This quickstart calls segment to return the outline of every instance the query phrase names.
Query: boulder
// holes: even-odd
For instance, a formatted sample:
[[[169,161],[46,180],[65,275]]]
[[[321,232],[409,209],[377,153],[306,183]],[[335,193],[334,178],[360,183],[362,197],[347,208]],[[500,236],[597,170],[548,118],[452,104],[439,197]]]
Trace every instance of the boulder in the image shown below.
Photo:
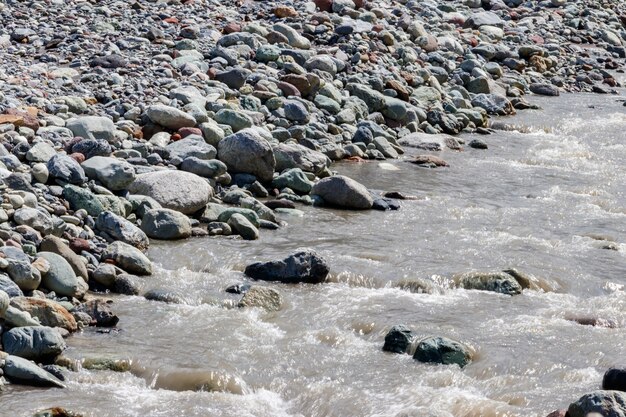
[[[202,160],[209,160],[215,158],[217,153],[215,147],[209,144],[199,135],[191,135],[180,140],[170,143],[166,148],[170,153],[171,156],[176,156],[183,160],[192,157],[198,158]]]
[[[462,367],[466,366],[472,359],[472,352],[470,348],[459,342],[443,337],[430,337],[420,341],[417,346],[413,358],[421,362],[442,364],[447,365],[452,364],[456,364]]]
[[[233,213],[228,219],[227,223],[233,231],[240,235],[243,239],[248,240],[255,240],[259,238],[259,232],[256,226],[249,221],[244,215],[237,213]]]
[[[81,164],[82,168],[89,179],[97,180],[101,183],[108,189],[114,191],[126,189],[135,179],[135,171],[132,165],[125,161],[117,158],[98,156],[94,156]]]
[[[173,130],[177,130],[183,127],[193,127],[196,125],[196,121],[194,117],[176,108],[164,105],[157,104],[148,107],[145,112],[148,118],[154,123]]]
[[[0,274],[0,318],[3,312],[2,307],[3,303],[2,294],[5,293],[10,297],[15,297],[24,295],[22,291],[17,284],[10,279],[10,277],[4,274]],[[8,300],[7,303],[8,306]]]
[[[251,286],[246,292],[238,304],[238,307],[256,307],[264,309],[268,311],[278,311],[281,309],[283,301],[280,293],[276,290],[271,288],[255,286]]]
[[[176,292],[164,289],[155,288],[147,291],[143,296],[148,300],[156,301],[175,304],[184,304],[184,297],[180,294]]]
[[[602,385],[602,390],[613,390],[626,392],[626,368],[613,368],[606,371],[603,378]]]
[[[327,156],[320,152],[310,149],[298,144],[292,143],[281,143],[273,147],[276,164],[274,169],[279,172],[292,168],[299,168],[306,172],[311,172],[315,174],[319,174],[328,166],[330,162]]]
[[[131,193],[149,196],[159,203],[163,207],[178,211],[185,214],[191,214],[205,207],[213,193],[213,189],[206,180],[198,176],[188,172],[173,170],[167,170],[148,173],[139,175],[129,188]],[[176,184],[175,188],[171,184]]]
[[[339,175],[325,178],[316,183],[311,191],[311,194],[320,196],[323,200],[325,204],[341,208],[352,209],[371,209],[373,204],[373,198],[367,189],[361,184],[354,180],[347,177]]]
[[[147,210],[142,218],[141,229],[151,238],[166,240],[181,239],[191,236],[191,224],[189,218],[183,214],[174,210],[160,208],[162,209],[155,209]]]
[[[13,282],[23,291],[30,291],[38,288],[41,282],[41,276],[39,272],[31,266],[29,257],[19,248],[8,246],[0,247],[0,251],[4,256],[8,263],[6,271]]]
[[[56,154],[46,164],[50,177],[55,179],[59,183],[63,185],[68,183],[71,184],[81,185],[87,181],[84,171],[78,162],[69,156],[62,154]]]
[[[54,224],[51,216],[46,212],[30,207],[21,207],[15,211],[13,218],[18,225],[25,225],[30,227],[45,235],[51,233],[54,227]]]
[[[584,395],[579,399],[570,405],[567,413],[568,417],[586,417],[592,415],[592,413],[597,413],[603,417],[626,417],[626,393],[621,391],[607,391],[599,390]]]
[[[142,275],[152,275],[152,263],[141,251],[134,247],[121,241],[117,241],[110,244],[105,250],[102,255],[102,261],[111,260],[122,269],[133,274]]]
[[[76,211],[82,209],[86,210],[90,216],[96,217],[105,210],[105,209],[102,203],[89,189],[80,187],[73,185],[66,185],[63,189],[63,198],[68,201],[72,210]]]
[[[46,236],[42,241],[40,245],[40,251],[53,252],[63,257],[70,265],[76,275],[81,277],[86,281],[88,278],[88,273],[86,265],[82,258],[77,254],[59,238],[55,236]]]
[[[2,334],[2,342],[4,351],[10,354],[39,362],[46,362],[61,354],[66,347],[66,343],[60,333],[56,329],[43,326],[34,326],[32,327],[20,327],[14,328]]]
[[[8,308],[10,304],[10,298],[8,294],[4,291],[0,289],[0,317],[4,317],[4,315]]]
[[[74,135],[75,136],[93,140],[104,140],[108,142],[113,142],[115,138],[116,127],[112,120],[106,117],[92,116],[85,116],[71,119],[66,122],[66,127],[71,130]]]
[[[403,325],[397,325],[392,327],[385,337],[385,343],[384,341],[383,351],[386,351],[394,353],[407,353],[414,337],[410,329]]]
[[[272,186],[281,189],[286,187],[303,194],[308,194],[312,190],[313,184],[307,177],[301,169],[297,168],[293,168],[285,171],[273,179]]]
[[[57,378],[48,372],[38,366],[33,362],[10,354],[5,360],[4,373],[7,378],[12,382],[26,385],[50,387],[65,388],[62,382]]]
[[[113,240],[120,241],[131,245],[141,250],[146,250],[149,245],[149,240],[145,233],[131,222],[121,217],[116,215],[109,211],[104,211],[96,218],[96,227],[99,231],[104,233]]]
[[[269,281],[279,281],[285,283],[319,283],[324,282],[329,273],[330,269],[326,261],[315,252],[311,250],[304,250],[293,254],[280,261],[259,262],[248,265],[245,269],[245,274],[253,279]]]
[[[100,327],[114,327],[119,321],[119,317],[113,313],[110,307],[111,301],[97,299],[93,299],[81,304],[74,309],[74,312],[79,312],[88,314],[91,319],[90,325]]]
[[[508,295],[516,295],[522,293],[522,287],[514,277],[504,272],[469,272],[455,276],[454,279],[457,284],[461,288],[495,292]]]
[[[73,316],[60,304],[52,300],[29,297],[16,297],[11,299],[11,306],[20,311],[28,313],[32,317],[37,319],[41,325],[51,327],[60,327],[72,332],[77,331],[77,324]]]
[[[249,129],[245,129],[226,137],[218,143],[218,158],[227,165],[230,172],[237,173],[246,173],[254,175],[261,181],[267,182],[272,180],[276,162],[272,148],[267,140],[261,137],[255,130]]]
[[[66,259],[56,253],[43,251],[38,253],[38,256],[46,260],[50,265],[48,272],[43,274],[41,284],[46,288],[62,296],[82,298],[88,288],[86,282],[81,278],[77,277],[73,269]]]

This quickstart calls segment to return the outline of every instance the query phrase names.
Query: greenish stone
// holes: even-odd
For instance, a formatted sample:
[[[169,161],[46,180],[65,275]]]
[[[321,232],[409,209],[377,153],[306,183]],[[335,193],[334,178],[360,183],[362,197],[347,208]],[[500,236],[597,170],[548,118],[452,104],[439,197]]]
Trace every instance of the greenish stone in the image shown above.
[[[74,185],[66,185],[63,190],[63,196],[69,203],[72,210],[76,211],[82,209],[86,210],[88,214],[94,217],[98,216],[102,212],[106,210],[100,200],[92,193],[88,190]]]

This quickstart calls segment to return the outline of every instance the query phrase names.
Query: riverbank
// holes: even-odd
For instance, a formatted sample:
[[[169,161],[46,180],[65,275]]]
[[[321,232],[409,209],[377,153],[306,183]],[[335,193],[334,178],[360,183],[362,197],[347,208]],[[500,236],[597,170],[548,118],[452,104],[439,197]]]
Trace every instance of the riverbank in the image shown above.
[[[155,411],[176,392],[203,389],[256,397],[263,407],[250,415],[292,414],[285,401],[297,393],[281,388],[278,395],[257,367],[285,336],[297,343],[281,357],[290,358],[301,346],[299,337],[334,349],[364,336],[379,349],[390,326],[405,323],[422,338],[430,333],[412,320],[378,323],[370,308],[338,311],[349,320],[307,335],[289,332],[295,326],[316,328],[304,312],[323,324],[333,296],[313,309],[306,300],[313,293],[377,290],[414,303],[414,290],[433,302],[450,291],[468,304],[464,317],[479,309],[459,288],[487,289],[454,274],[514,268],[537,275],[537,288],[522,292],[522,306],[538,294],[577,294],[570,281],[526,262],[487,259],[460,265],[449,256],[400,256],[423,235],[457,238],[462,230],[447,232],[451,219],[468,216],[489,227],[492,211],[502,210],[503,240],[519,213],[506,213],[518,200],[494,200],[492,194],[511,155],[524,150],[523,137],[502,144],[507,134],[487,130],[487,113],[504,114],[531,106],[522,94],[582,91],[608,92],[619,84],[607,70],[620,70],[619,47],[620,15],[607,8],[596,13],[581,1],[564,6],[531,3],[532,8],[470,9],[462,5],[436,7],[394,4],[395,9],[335,2],[334,11],[322,15],[306,2],[295,13],[270,3],[243,3],[239,9],[206,14],[207,3],[169,4],[76,3],[71,14],[66,3],[54,2],[27,15],[19,4],[7,3],[2,12],[9,17],[7,54],[22,55],[25,61],[6,60],[4,92],[3,221],[4,289],[12,300],[4,315],[3,349],[12,355],[3,369],[8,381],[71,386],[80,378],[114,381],[157,387]],[[206,342],[194,347],[179,361],[160,363],[166,345],[156,340],[137,356],[139,327],[129,330],[148,313],[155,326],[186,344],[219,322],[227,330],[242,317],[253,325],[234,337],[236,347],[260,342],[245,370],[232,364],[244,351],[218,348],[209,363],[198,366],[193,356],[206,356]],[[331,273],[268,274],[283,280],[326,280],[331,290],[264,284],[244,278],[241,272],[254,261],[280,260],[301,247],[317,249]],[[534,156],[512,164],[542,167],[552,152],[565,151],[564,177],[544,172],[559,185],[581,180],[570,165],[588,170],[590,150],[575,139],[573,143],[550,141]],[[455,318],[438,311],[430,320],[449,329],[433,333],[461,340],[474,352],[475,370],[485,365],[486,334],[462,334]],[[429,205],[429,193],[441,191],[474,201],[474,205],[438,220],[437,211],[422,213],[416,208]],[[624,326],[620,309],[605,317],[592,309],[561,314],[566,322],[599,324],[618,334]],[[580,236],[621,254],[621,243],[603,226]],[[527,33],[528,15],[548,17],[543,41]],[[243,23],[247,8],[255,8],[257,20],[240,31],[223,20],[231,12]],[[484,161],[488,170],[452,177],[455,167]],[[278,378],[301,378],[321,364],[303,363]],[[400,264],[380,266],[380,247],[394,248]],[[314,407],[318,415],[335,415],[312,399],[302,398],[294,410]],[[90,345],[101,336],[107,344],[61,361],[84,342]],[[486,243],[485,231],[472,230],[469,255]],[[595,106],[608,106],[619,127],[616,102],[587,98]],[[233,249],[216,257],[207,259],[205,244]],[[545,217],[543,204],[533,219],[548,226],[563,219]],[[496,276],[521,293],[520,280],[507,273]],[[621,294],[619,285],[591,289],[593,294]],[[576,39],[595,42],[587,57],[576,46]],[[488,295],[501,307],[519,297]],[[56,10],[59,17],[55,27],[40,17]],[[537,198],[536,182],[528,182],[527,200]],[[350,255],[357,243],[351,234],[368,250],[358,256]],[[397,218],[407,227],[414,222],[425,227],[409,231],[397,226]],[[362,414],[396,414],[363,406]],[[508,404],[542,410],[512,397]],[[476,182],[479,177],[494,185],[481,191]],[[442,370],[464,380],[465,370]],[[209,324],[200,318],[206,313],[221,319]],[[517,180],[507,192],[520,198]],[[162,239],[186,239],[179,244],[157,242]],[[380,315],[397,302],[386,299]],[[72,19],[90,30],[71,29]],[[288,311],[294,320],[285,324],[280,317]],[[445,240],[432,245],[437,251],[451,242]],[[228,413],[229,406],[223,403],[214,412]],[[619,199],[608,212],[619,215]],[[26,73],[13,65],[29,63]],[[317,18],[318,25],[297,25]],[[437,405],[455,415],[463,412]],[[256,290],[243,294],[250,282]],[[57,363],[39,368],[34,363]],[[150,341],[157,333],[142,334]]]

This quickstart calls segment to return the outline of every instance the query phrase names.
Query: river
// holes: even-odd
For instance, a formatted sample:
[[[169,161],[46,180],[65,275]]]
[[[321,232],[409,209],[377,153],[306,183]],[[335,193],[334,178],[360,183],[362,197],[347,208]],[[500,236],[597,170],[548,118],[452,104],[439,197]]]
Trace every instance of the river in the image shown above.
[[[68,390],[48,390],[14,386],[1,393],[2,416],[30,416],[34,410],[58,405],[97,417],[166,416],[392,416],[542,416],[599,387],[603,372],[610,366],[623,366],[626,348],[626,111],[616,96],[566,95],[558,99],[531,98],[545,109],[525,111],[500,121],[525,127],[522,131],[499,131],[485,138],[490,150],[444,151],[438,154],[450,164],[449,168],[424,169],[402,161],[335,164],[334,169],[376,190],[400,191],[418,198],[403,201],[401,210],[393,212],[353,212],[303,207],[303,216],[281,216],[288,226],[276,231],[264,231],[256,242],[219,238],[197,238],[175,243],[153,243],[148,255],[159,266],[154,276],[144,279],[144,288],[168,288],[184,294],[187,304],[165,304],[136,297],[114,296],[114,311],[120,316],[119,331],[100,333],[91,328],[69,338],[68,357],[132,358],[134,372],[84,371],[69,374]],[[301,247],[314,248],[331,264],[331,282],[319,285],[258,284],[278,288],[287,303],[280,312],[223,308],[225,286],[243,281],[242,267],[253,261],[281,258]],[[408,356],[381,352],[384,336],[393,324],[407,324],[419,336],[444,335],[470,344],[477,352],[474,362],[465,368],[420,364]],[[512,267],[535,275],[555,291],[527,291],[516,297],[451,288],[451,275],[472,270],[500,270]],[[433,293],[415,293],[396,287],[399,280],[421,279],[433,284]],[[198,392],[186,390],[204,381],[225,389],[221,392]],[[600,319],[605,326],[582,325],[573,320]]]

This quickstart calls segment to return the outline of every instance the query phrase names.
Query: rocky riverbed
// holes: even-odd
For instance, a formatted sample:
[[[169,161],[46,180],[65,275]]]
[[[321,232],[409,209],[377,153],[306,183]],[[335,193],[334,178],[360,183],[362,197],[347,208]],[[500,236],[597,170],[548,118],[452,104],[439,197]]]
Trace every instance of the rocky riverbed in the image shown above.
[[[536,97],[575,93],[620,94],[626,49],[626,8],[618,1],[524,1],[520,0],[408,1],[319,0],[288,3],[269,1],[48,1],[7,1],[0,4],[0,174],[3,200],[0,210],[0,285],[1,383],[63,389],[80,369],[147,376],[151,372],[118,356],[72,357],[65,354],[74,341],[91,328],[110,335],[128,319],[116,313],[116,300],[125,295],[169,304],[208,304],[227,311],[253,309],[276,314],[290,305],[281,284],[316,285],[340,281],[327,254],[294,244],[278,254],[268,248],[264,257],[242,260],[240,281],[208,289],[205,296],[151,284],[152,275],[161,267],[161,258],[154,259],[154,242],[189,239],[218,244],[257,240],[297,228],[316,228],[292,221],[316,210],[381,211],[381,219],[424,198],[411,187],[390,184],[384,189],[371,189],[345,166],[374,163],[382,173],[398,170],[398,160],[413,170],[445,170],[481,152],[490,153],[492,139],[511,127],[496,117],[537,110]],[[452,274],[443,286],[422,278],[395,280],[393,286],[407,292],[434,295],[449,289],[488,292],[514,298],[527,292],[548,293],[563,290],[558,282],[505,264],[490,270],[478,266]],[[420,337],[410,327],[397,323],[377,342],[384,351],[411,354],[416,361],[465,368],[481,357],[471,340],[454,340],[443,333]],[[616,368],[605,376],[604,390],[590,394],[570,405],[569,416],[626,414],[623,371]],[[222,373],[197,375],[180,384],[172,375],[155,384],[162,389],[246,393],[250,390],[239,379]],[[621,321],[599,317],[572,317],[575,322],[607,328],[621,328]],[[384,236],[385,228],[372,223],[367,232]],[[607,249],[621,249],[600,235]],[[65,415],[59,408],[38,415]]]

